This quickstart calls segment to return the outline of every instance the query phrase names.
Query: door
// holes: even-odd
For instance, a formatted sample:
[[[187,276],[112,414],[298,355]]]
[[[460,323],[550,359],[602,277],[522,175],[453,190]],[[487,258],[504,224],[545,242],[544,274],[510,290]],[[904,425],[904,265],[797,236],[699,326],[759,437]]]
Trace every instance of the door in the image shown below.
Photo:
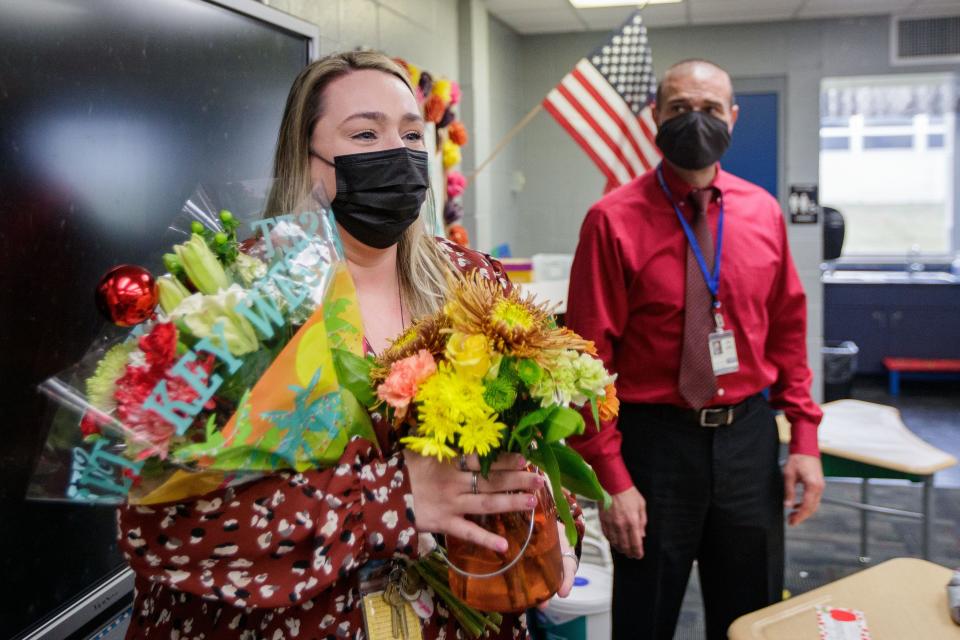
[[[774,196],[778,198],[779,186],[779,174],[780,94],[776,91],[737,92],[736,99],[739,109],[739,115],[733,133],[731,146],[721,160],[723,169],[762,187]]]

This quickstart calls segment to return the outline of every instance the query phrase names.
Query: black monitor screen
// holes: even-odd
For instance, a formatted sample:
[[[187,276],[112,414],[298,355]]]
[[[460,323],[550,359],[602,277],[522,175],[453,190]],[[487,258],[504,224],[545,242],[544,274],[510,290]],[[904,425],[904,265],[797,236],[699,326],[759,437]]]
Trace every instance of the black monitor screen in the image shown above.
[[[99,277],[114,264],[155,262],[162,250],[161,237],[197,184],[213,184],[269,177],[278,128],[290,83],[309,59],[310,38],[218,5],[196,0],[1,0],[0,5],[0,420],[0,638],[14,637],[52,615],[124,564],[115,547],[115,516],[112,508],[26,501],[23,495],[46,436],[43,418],[47,402],[35,391],[38,382],[77,361],[104,325],[91,297]]]

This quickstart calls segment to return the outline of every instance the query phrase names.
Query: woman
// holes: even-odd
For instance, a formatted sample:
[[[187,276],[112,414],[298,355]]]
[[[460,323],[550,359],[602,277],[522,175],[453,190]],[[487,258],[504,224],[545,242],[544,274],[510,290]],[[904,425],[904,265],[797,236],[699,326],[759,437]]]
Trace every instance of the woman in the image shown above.
[[[120,512],[121,546],[137,575],[137,593],[128,637],[210,638],[364,638],[358,569],[396,557],[417,558],[419,533],[453,535],[502,552],[507,541],[467,520],[466,515],[527,510],[534,504],[533,493],[543,486],[543,476],[525,471],[518,455],[503,456],[474,490],[475,457],[459,467],[399,449],[387,425],[377,424],[383,453],[367,441],[352,441],[335,468],[298,474],[280,473],[179,504],[125,507]],[[408,77],[386,56],[366,51],[333,55],[308,66],[294,82],[284,114],[275,161],[276,184],[267,210],[291,211],[318,185],[331,197],[349,268],[355,282],[369,350],[377,354],[415,318],[436,311],[443,304],[448,273],[479,269],[509,287],[500,265],[477,253],[426,236],[416,220],[428,186],[422,120]],[[466,637],[439,602],[422,626],[424,638]],[[570,592],[577,558],[565,548],[563,596]],[[506,618],[500,637],[524,637],[523,619]]]

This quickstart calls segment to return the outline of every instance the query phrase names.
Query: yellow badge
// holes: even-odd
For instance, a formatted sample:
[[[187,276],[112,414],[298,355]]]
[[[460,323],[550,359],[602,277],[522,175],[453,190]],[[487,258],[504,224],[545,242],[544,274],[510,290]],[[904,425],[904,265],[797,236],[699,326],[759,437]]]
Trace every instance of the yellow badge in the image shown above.
[[[363,596],[362,600],[364,621],[366,636],[370,640],[423,640],[419,618],[408,601],[402,598],[388,598],[385,591],[376,591]]]

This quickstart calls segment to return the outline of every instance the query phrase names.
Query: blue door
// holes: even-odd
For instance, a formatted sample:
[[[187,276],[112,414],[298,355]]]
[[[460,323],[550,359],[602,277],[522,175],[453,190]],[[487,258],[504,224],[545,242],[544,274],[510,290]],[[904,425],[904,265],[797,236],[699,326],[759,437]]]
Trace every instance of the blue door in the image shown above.
[[[773,91],[760,93],[738,93],[736,97],[739,108],[739,116],[733,132],[731,145],[721,160],[723,169],[762,187],[774,196],[778,197],[778,173],[779,95]]]

